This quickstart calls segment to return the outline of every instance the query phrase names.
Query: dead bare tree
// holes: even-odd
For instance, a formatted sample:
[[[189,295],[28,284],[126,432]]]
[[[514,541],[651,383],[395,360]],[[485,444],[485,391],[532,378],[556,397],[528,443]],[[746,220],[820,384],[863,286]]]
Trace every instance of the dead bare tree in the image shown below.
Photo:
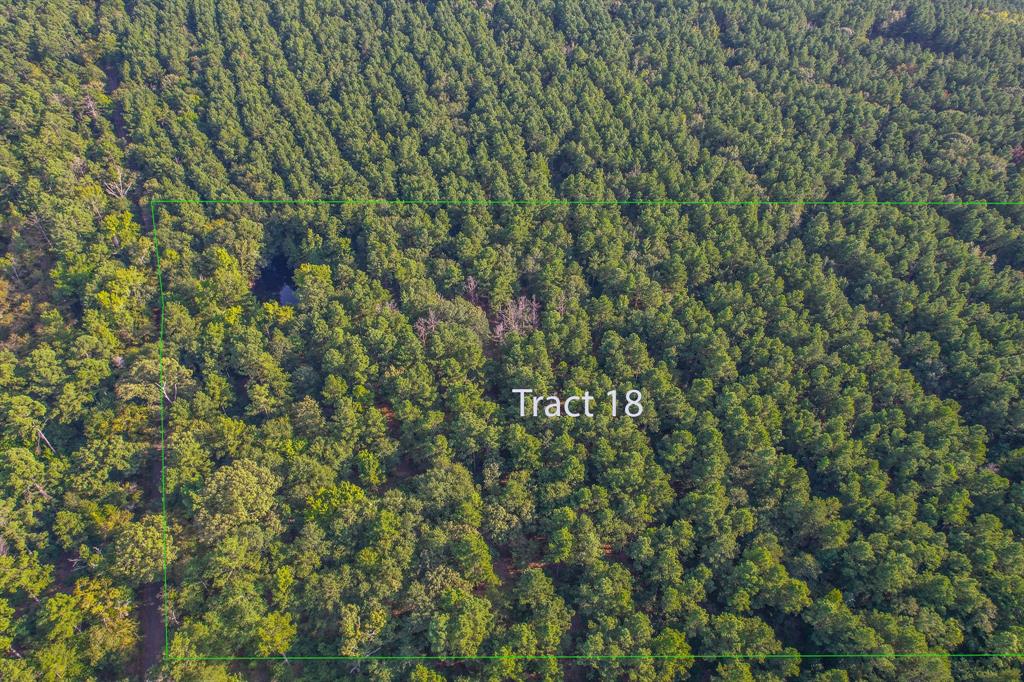
[[[125,199],[135,184],[135,178],[134,174],[119,166],[116,170],[112,179],[103,183],[105,191],[110,195],[118,198]]]
[[[82,108],[89,117],[95,121],[99,119],[100,116],[97,104],[93,96],[86,94],[82,102]]]
[[[414,325],[414,330],[422,342],[425,342],[427,337],[434,332],[440,321],[433,310],[430,310],[427,317],[418,319]]]
[[[501,342],[510,333],[522,333],[536,328],[539,322],[540,303],[533,297],[520,296],[519,298],[508,302],[499,309],[492,330],[492,334],[497,341]]]

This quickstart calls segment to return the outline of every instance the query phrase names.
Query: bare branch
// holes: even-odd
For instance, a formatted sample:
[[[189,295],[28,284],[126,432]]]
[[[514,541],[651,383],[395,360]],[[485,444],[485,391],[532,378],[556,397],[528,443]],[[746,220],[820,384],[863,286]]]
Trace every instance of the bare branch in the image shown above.
[[[52,501],[52,497],[46,491],[39,483],[34,482],[29,486],[34,490],[47,501]]]
[[[122,167],[118,167],[112,180],[103,183],[104,188],[109,195],[123,199],[126,198],[128,194],[134,186],[135,182],[135,177],[133,173],[126,171]]]
[[[539,323],[540,304],[534,297],[529,298],[522,296],[517,299],[506,303],[499,309],[492,332],[495,339],[502,342],[508,333],[522,333],[536,328]]]
[[[36,432],[38,436],[47,446],[54,455],[57,455],[57,453],[50,442],[49,442],[47,438],[40,428],[36,428]]]

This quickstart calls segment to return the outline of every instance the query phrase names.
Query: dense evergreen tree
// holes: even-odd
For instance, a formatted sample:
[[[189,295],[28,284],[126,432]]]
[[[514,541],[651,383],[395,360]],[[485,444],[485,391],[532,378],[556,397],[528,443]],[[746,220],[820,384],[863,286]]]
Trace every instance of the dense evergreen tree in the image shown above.
[[[709,2],[494,1],[220,0],[60,2],[31,0],[0,11],[0,659],[0,679],[623,679],[1021,679],[1024,639],[1024,11],[1013,1]],[[635,418],[520,419],[513,387],[553,393],[642,390],[644,411]]]

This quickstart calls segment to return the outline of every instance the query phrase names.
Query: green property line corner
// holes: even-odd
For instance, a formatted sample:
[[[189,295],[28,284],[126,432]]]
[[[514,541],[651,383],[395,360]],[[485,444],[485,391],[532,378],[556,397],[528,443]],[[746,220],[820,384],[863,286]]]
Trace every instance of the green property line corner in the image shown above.
[[[163,560],[163,587],[164,659],[171,661],[283,661],[446,661],[513,660],[606,661],[623,660],[728,660],[883,658],[1024,658],[1024,653],[957,653],[935,652],[903,653],[844,653],[624,655],[535,655],[421,656],[192,656],[170,656],[169,616],[166,606],[168,583],[168,528],[166,496],[165,422],[164,399],[160,399],[160,441]],[[159,382],[163,384],[164,300],[155,208],[156,204],[273,204],[398,205],[696,205],[844,205],[867,206],[873,205],[900,206],[1021,206],[1023,201],[884,201],[802,200],[598,200],[498,200],[456,199],[452,200],[324,199],[259,200],[255,199],[151,199],[149,203],[158,286],[160,317],[158,341]]]

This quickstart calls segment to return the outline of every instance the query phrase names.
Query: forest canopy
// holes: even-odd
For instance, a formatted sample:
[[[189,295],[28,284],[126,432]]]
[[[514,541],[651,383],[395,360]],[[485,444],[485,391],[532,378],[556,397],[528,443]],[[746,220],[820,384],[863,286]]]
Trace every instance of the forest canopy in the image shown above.
[[[1015,2],[905,1],[524,2],[292,0],[30,1],[0,9],[0,628],[0,679],[372,680],[1021,680],[1024,631],[1024,7]],[[643,411],[633,417],[523,418],[514,388],[546,395],[642,391]]]

